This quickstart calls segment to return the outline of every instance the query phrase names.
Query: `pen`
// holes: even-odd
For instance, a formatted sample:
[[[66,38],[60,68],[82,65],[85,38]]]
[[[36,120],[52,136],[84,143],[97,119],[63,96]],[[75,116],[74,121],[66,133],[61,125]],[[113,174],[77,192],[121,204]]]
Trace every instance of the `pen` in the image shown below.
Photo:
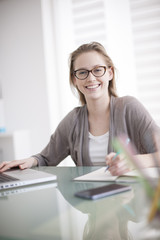
[[[122,152],[120,149],[112,159],[113,162],[117,156]],[[128,145],[130,141],[130,138],[127,138],[126,141],[126,145]],[[109,169],[109,165],[108,164],[105,170],[105,172]]]

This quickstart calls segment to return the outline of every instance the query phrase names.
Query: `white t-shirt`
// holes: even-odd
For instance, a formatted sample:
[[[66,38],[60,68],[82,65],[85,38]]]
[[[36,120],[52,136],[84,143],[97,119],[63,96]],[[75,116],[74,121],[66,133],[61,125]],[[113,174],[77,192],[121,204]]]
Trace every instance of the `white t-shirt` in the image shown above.
[[[89,153],[91,160],[94,166],[95,165],[106,165],[106,163],[105,158],[108,153],[108,147],[109,135],[109,131],[103,135],[99,136],[93,136],[89,131]]]

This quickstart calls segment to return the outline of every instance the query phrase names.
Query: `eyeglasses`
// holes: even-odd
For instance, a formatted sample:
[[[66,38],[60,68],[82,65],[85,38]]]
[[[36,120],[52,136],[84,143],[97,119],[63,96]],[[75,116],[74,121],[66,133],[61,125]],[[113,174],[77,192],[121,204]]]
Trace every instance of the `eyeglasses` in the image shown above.
[[[79,80],[83,80],[87,78],[88,77],[90,72],[96,77],[101,77],[105,74],[106,70],[106,67],[104,66],[98,66],[92,69],[93,70],[79,69],[75,71],[74,72],[75,77],[79,79]]]

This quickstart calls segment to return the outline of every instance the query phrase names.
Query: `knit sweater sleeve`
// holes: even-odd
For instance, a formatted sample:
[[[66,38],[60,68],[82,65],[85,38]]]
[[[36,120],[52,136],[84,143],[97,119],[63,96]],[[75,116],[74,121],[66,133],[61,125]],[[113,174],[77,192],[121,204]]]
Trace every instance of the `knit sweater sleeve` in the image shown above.
[[[155,133],[160,135],[160,128],[158,127],[148,111],[146,109],[136,98],[128,96],[124,98],[125,105],[124,110],[124,118],[126,122],[126,125],[128,133],[132,138],[137,148],[139,153],[143,154],[144,153],[151,153],[155,151],[156,151],[155,145],[154,142],[154,137]]]
[[[45,166],[43,165],[50,166],[55,166],[57,165],[70,154],[70,139],[69,137],[75,123],[76,122],[77,114],[79,108],[75,108],[61,121],[53,134],[51,135],[49,143],[48,142],[47,146],[38,154],[32,156],[37,159],[38,163],[38,165]]]

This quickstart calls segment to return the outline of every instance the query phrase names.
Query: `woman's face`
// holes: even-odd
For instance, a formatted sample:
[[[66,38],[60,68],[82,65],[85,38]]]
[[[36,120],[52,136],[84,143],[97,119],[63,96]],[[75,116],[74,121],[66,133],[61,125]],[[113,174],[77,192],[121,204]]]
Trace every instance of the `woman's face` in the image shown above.
[[[79,90],[85,96],[86,102],[100,99],[105,98],[108,96],[108,89],[109,81],[112,80],[113,76],[113,72],[112,72],[111,68],[106,68],[106,71],[104,75],[100,77],[96,77],[90,72],[87,78],[83,80],[80,80],[75,77],[74,78],[74,84]],[[87,70],[91,70],[98,66],[103,66],[107,67],[106,64],[104,57],[102,55],[95,51],[90,51],[92,52],[81,53],[83,54],[79,55],[75,61],[74,66],[74,71],[81,69]]]

